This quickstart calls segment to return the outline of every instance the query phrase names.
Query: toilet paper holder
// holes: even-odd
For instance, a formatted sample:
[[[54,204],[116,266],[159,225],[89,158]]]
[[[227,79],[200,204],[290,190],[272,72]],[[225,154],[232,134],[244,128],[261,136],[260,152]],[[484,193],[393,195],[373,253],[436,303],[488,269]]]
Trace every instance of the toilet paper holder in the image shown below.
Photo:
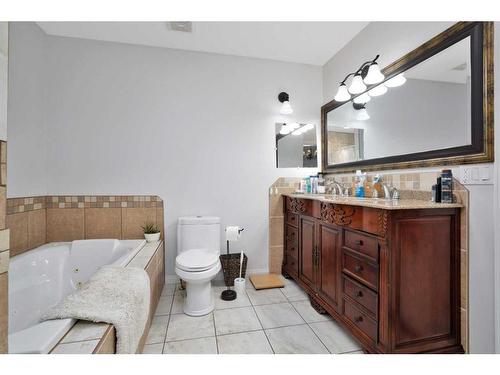
[[[235,290],[231,290],[229,285],[228,287],[227,285],[227,289],[222,292],[221,295],[221,299],[227,301],[235,300],[237,298],[237,294]],[[229,257],[229,255],[230,240],[229,239],[226,240],[227,246],[227,254]],[[244,228],[240,227],[238,227],[238,235],[240,235],[244,230]],[[237,239],[234,240],[237,241]],[[227,226],[226,229],[227,231]]]

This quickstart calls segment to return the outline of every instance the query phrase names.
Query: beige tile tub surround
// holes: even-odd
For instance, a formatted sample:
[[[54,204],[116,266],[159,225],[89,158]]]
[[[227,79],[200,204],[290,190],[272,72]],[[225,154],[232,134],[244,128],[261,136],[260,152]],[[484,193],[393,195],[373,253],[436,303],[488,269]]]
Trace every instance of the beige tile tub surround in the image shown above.
[[[163,201],[158,196],[40,196],[36,197],[11,198],[7,199],[7,227],[11,229],[11,257],[49,242],[68,241],[80,239],[93,239],[106,238],[129,239],[144,238],[141,227],[147,221],[158,225],[162,231],[163,239]]]
[[[47,242],[54,242],[67,241],[80,240],[85,238],[84,231],[84,215],[85,213],[83,209],[73,208],[65,209],[52,208],[46,209],[47,237]]]
[[[291,193],[297,189],[301,178],[280,178],[270,187],[269,204],[269,268],[271,273],[281,273],[281,266],[283,259],[283,203],[282,194]],[[468,318],[469,304],[469,288],[468,284],[469,264],[469,192],[458,180],[454,179],[454,195],[456,202],[462,205],[461,214],[461,314],[462,344],[465,351],[469,352],[469,322]],[[430,200],[432,186],[440,174],[439,170],[434,172],[390,173],[380,173],[384,182],[399,189],[402,199]],[[325,176],[326,182],[333,179],[345,185],[354,185],[355,174],[343,175],[330,175]],[[367,179],[368,185],[373,181],[374,173],[369,173]]]
[[[78,321],[66,334],[51,351],[51,354],[115,354],[116,332],[112,325],[105,323],[96,323],[85,321]],[[151,300],[149,316],[147,324],[140,341],[137,353],[141,353],[147,338],[150,326],[160,298],[165,281],[165,275],[164,260],[165,252],[163,240],[158,242],[147,243],[132,260],[128,263],[127,267],[135,267],[145,269],[150,279],[151,291]]]

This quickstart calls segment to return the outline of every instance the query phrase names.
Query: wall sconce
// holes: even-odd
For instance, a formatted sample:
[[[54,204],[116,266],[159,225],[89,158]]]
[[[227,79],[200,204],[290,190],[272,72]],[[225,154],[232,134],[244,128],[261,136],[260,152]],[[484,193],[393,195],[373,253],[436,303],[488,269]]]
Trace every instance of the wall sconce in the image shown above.
[[[377,61],[379,54],[374,59],[364,63],[354,72],[348,74],[341,83],[334,99],[340,102],[346,101],[351,99],[351,94],[354,95],[361,94],[367,90],[367,85],[372,85],[377,84],[383,81],[385,77],[380,71]],[[346,82],[350,76],[354,76],[348,89],[346,85]]]
[[[370,119],[370,117],[367,111],[364,102],[363,104],[353,103],[353,107],[357,112],[356,116],[356,120],[361,121],[365,121],[369,119]]]
[[[282,106],[280,110],[280,114],[285,115],[292,114],[293,112],[293,110],[289,102],[289,94],[285,92],[281,92],[278,96],[278,100],[282,103]]]

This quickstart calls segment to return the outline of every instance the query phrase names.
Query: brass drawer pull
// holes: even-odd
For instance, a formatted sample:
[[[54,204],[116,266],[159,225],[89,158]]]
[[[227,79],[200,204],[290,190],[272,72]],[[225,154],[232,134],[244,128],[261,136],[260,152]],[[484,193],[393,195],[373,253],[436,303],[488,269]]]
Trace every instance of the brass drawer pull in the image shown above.
[[[360,290],[359,290],[356,295],[358,297],[363,297],[363,292]]]
[[[363,241],[362,240],[358,240],[354,242],[357,244],[355,245],[362,246],[363,245]]]
[[[361,316],[357,316],[359,317],[355,317],[355,319],[354,319],[356,323],[359,323],[363,321],[363,317]]]
[[[355,266],[355,271],[358,272],[359,272],[363,271],[363,269],[362,265],[358,264]]]

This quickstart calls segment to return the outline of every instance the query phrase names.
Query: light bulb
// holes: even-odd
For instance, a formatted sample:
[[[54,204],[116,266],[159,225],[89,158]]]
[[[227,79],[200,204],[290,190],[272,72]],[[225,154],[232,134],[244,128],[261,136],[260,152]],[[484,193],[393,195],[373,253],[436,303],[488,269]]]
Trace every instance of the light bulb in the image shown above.
[[[348,100],[352,97],[351,96],[348,91],[346,86],[343,82],[339,87],[336,95],[334,99],[335,100],[339,102],[343,102]]]
[[[384,94],[388,91],[386,86],[383,84],[381,84],[368,91],[368,94],[372,97],[374,97],[379,96]]]
[[[404,73],[401,73],[383,83],[385,84],[384,85],[390,88],[397,87],[402,85],[406,82],[406,78],[404,77]]]
[[[294,130],[300,127],[300,124],[298,123],[289,123],[288,126],[292,129],[290,130]]]
[[[286,115],[294,113],[293,112],[293,110],[289,102],[290,101],[284,101],[280,110],[280,114]]]
[[[297,136],[302,134],[303,133],[302,128],[300,129],[298,129],[292,132],[292,135]]]
[[[383,81],[385,77],[380,71],[377,63],[372,63],[369,67],[368,72],[366,76],[363,81],[367,84],[370,85],[379,83]]]
[[[284,124],[284,126],[283,124],[280,130],[280,134],[283,135],[288,135],[292,130],[288,125]]]
[[[308,130],[310,130],[314,129],[314,125],[312,124],[308,124],[304,127]]]
[[[364,93],[360,95],[353,99],[353,102],[357,104],[363,104],[368,102],[372,99],[371,98],[367,93]]]
[[[366,90],[366,86],[363,81],[363,79],[360,74],[356,74],[352,80],[351,84],[348,90],[350,94],[358,94],[363,92]]]
[[[364,121],[370,119],[370,117],[366,109],[367,108],[363,108],[359,110],[357,114],[356,119],[360,121]]]

